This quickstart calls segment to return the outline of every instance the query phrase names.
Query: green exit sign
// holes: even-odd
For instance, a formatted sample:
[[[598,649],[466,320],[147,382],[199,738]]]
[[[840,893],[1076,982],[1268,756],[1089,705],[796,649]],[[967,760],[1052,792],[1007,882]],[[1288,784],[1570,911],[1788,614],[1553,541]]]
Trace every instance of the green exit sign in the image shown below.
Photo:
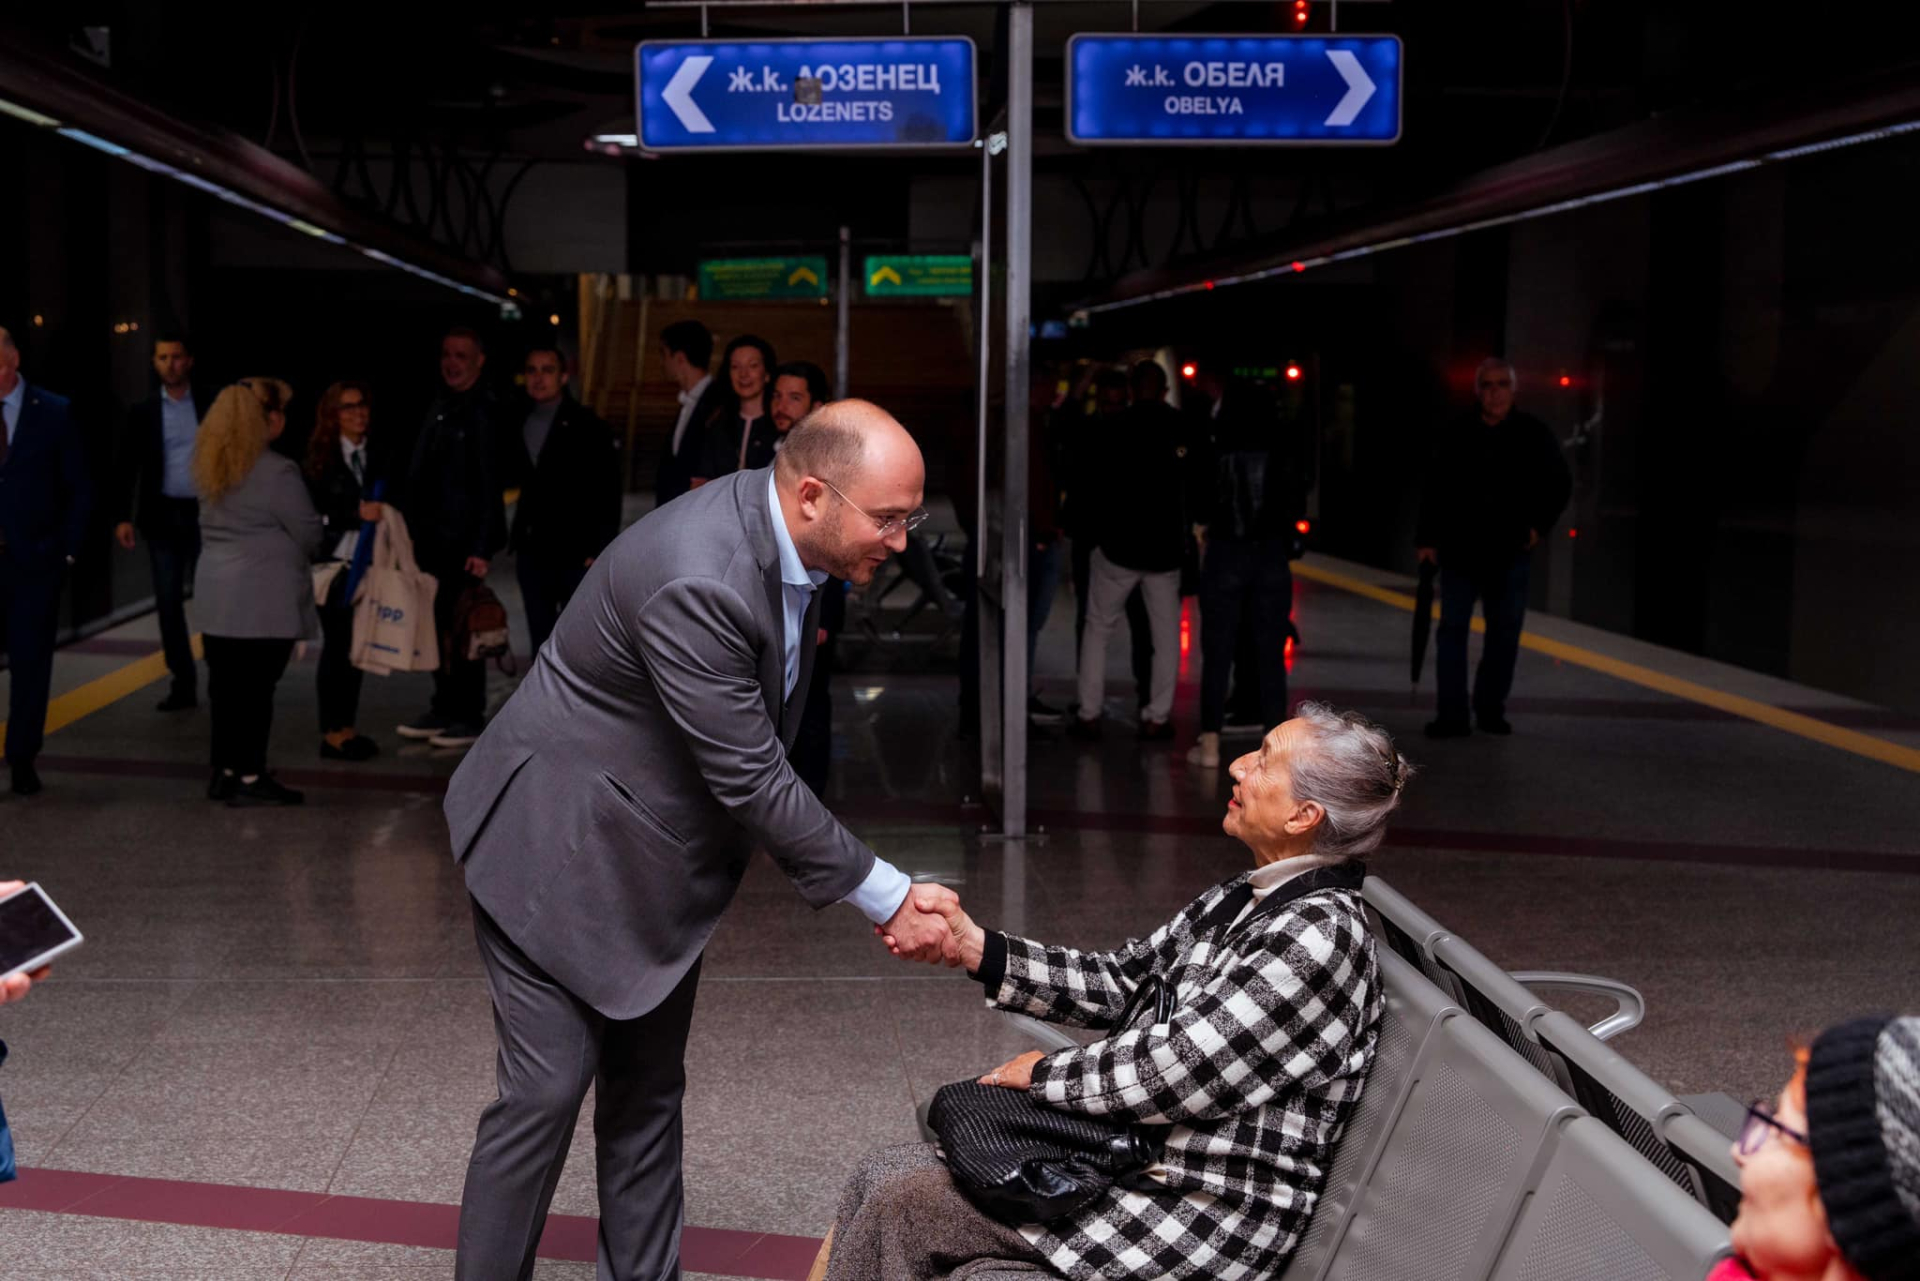
[[[945,297],[970,296],[973,291],[973,261],[968,255],[886,255],[865,257],[864,274],[867,295],[871,297]]]
[[[824,256],[801,256],[711,260],[699,262],[698,290],[700,298],[712,301],[814,298],[827,296],[827,263]]]

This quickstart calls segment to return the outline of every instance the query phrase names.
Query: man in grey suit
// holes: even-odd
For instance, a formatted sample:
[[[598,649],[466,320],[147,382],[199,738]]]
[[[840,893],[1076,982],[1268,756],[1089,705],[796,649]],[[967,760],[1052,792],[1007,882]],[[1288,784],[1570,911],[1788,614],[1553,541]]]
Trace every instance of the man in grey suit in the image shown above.
[[[924,465],[915,442],[885,411],[863,401],[828,404],[792,430],[774,468],[738,472],[668,504],[627,530],[597,559],[523,682],[454,774],[444,807],[470,894],[499,1037],[498,1096],[482,1115],[463,1195],[456,1276],[473,1281],[527,1277],[585,1091],[593,1084],[600,1216],[599,1275],[604,1281],[656,1281],[679,1276],[682,1060],[702,951],[757,845],[766,849],[814,908],[845,901],[861,909],[898,956],[959,963],[942,910],[957,901],[949,889],[915,885],[853,837],[796,777],[787,760],[806,698],[820,605],[814,589],[830,575],[864,584],[923,519]]]

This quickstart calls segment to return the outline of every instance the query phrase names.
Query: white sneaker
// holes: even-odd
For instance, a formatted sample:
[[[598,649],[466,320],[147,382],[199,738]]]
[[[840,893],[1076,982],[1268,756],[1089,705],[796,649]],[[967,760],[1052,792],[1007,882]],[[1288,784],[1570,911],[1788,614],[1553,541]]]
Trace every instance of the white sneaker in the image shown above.
[[[1220,765],[1220,734],[1211,732],[1202,732],[1196,744],[1187,751],[1187,759],[1190,764],[1204,768],[1217,769]]]

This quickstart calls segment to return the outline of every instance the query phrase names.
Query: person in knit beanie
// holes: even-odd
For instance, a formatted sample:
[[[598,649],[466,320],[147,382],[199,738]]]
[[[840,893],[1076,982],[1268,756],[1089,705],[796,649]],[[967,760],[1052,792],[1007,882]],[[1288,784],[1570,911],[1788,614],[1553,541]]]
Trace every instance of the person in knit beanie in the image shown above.
[[[1718,1267],[1708,1281],[1920,1281],[1920,1017],[1859,1019],[1830,1028],[1799,1056],[1800,1065],[1771,1110],[1755,1104],[1733,1152],[1741,1170],[1742,1200],[1730,1233],[1736,1256]]]

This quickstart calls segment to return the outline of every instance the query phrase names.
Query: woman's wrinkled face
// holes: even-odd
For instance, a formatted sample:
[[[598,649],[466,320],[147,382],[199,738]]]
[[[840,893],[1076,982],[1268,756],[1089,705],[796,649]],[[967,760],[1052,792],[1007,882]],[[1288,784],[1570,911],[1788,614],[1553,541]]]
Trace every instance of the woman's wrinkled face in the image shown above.
[[[747,346],[735,350],[729,359],[729,376],[734,392],[743,400],[751,400],[761,396],[767,386],[768,372],[763,357],[757,348]]]
[[[1734,1249],[1762,1281],[1815,1281],[1826,1276],[1837,1255],[1819,1195],[1811,1152],[1794,1138],[1768,1126],[1764,1141],[1750,1155],[1742,1155],[1736,1142],[1733,1155],[1741,1170],[1741,1203],[1730,1233]],[[1802,1135],[1808,1133],[1803,1084],[1798,1074],[1781,1093],[1776,1103],[1775,1119]]]
[[[1257,864],[1264,864],[1285,856],[1317,819],[1317,806],[1302,806],[1293,795],[1288,760],[1302,744],[1305,731],[1302,721],[1288,720],[1269,733],[1255,751],[1239,757],[1228,767],[1235,784],[1222,825],[1224,832],[1243,842],[1254,852]]]

